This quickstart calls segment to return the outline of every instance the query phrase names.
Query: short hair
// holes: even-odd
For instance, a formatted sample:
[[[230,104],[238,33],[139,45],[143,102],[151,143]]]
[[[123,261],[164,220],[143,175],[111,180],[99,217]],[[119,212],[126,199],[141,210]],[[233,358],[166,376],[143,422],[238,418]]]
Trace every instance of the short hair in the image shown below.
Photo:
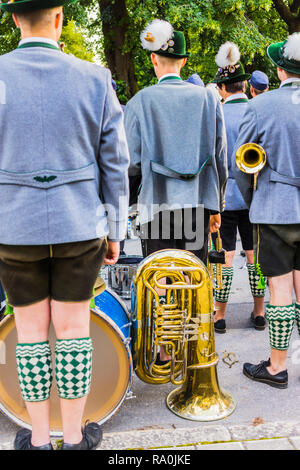
[[[300,78],[300,74],[292,73],[288,73],[290,72],[285,71],[289,78],[293,78],[294,77],[298,79]]]
[[[49,8],[51,9],[43,9],[35,11],[25,12],[21,13],[17,13],[16,15],[21,23],[25,23],[29,25],[33,28],[37,26],[38,25],[45,25],[50,23],[52,19],[53,15],[53,8]]]
[[[217,85],[221,90],[222,88],[222,83],[224,83],[226,91],[229,93],[233,93],[244,92],[246,91],[246,81],[238,81],[240,82],[228,83],[224,82],[220,83],[217,83]]]
[[[158,57],[160,62],[165,65],[171,65],[171,66],[177,63],[179,64],[183,59],[184,58],[166,57],[161,55],[154,52],[154,54]]]
[[[254,91],[256,95],[260,95],[266,92],[267,90],[268,92],[268,86],[267,88],[263,90],[259,90],[257,89],[252,86]]]

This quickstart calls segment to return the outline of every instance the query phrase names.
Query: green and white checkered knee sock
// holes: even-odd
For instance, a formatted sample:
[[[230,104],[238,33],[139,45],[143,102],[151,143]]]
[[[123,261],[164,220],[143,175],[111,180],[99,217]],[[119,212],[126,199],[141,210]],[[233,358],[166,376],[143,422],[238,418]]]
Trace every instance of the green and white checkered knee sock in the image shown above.
[[[267,305],[266,310],[266,317],[268,321],[269,325],[269,335],[271,348],[279,350],[287,350],[289,346],[291,336],[295,320],[295,308],[294,304],[286,306],[279,306]]]
[[[297,326],[299,334],[300,336],[300,304],[296,303],[295,306],[295,313]]]
[[[45,401],[45,400],[49,399],[53,376],[52,371],[51,351],[48,340],[47,342],[28,344],[17,343],[16,353],[18,377],[22,395],[24,401],[31,402]]]
[[[93,348],[91,338],[79,338],[81,339],[57,340],[55,352],[56,352],[56,379],[59,397],[65,399],[74,399],[81,398],[89,394],[91,382],[92,366],[92,354]]]
[[[260,274],[257,273],[255,264],[247,264],[248,273],[251,292],[253,297],[264,297],[265,295],[265,288],[261,288],[260,285]],[[264,279],[264,283],[266,284],[266,278],[262,278]]]
[[[215,300],[222,303],[227,303],[229,298],[230,293],[233,279],[233,267],[229,267],[225,268],[222,268],[222,282],[223,286],[222,289],[214,291],[215,296]]]

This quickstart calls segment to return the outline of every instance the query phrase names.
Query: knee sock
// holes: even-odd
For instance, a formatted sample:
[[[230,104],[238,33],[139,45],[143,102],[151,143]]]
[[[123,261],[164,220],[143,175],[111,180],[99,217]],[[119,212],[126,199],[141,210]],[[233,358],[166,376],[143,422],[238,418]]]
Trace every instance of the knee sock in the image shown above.
[[[76,399],[81,398],[89,394],[91,382],[92,364],[92,354],[93,348],[91,338],[79,338],[81,339],[57,340],[56,345],[56,378],[59,397],[65,399]]]
[[[295,306],[295,313],[297,325],[298,331],[300,336],[300,304],[298,303],[296,303]]]
[[[248,273],[251,292],[253,297],[264,297],[265,295],[265,288],[261,288],[259,285],[260,279],[260,275],[256,272],[256,268],[255,264],[247,264]],[[266,280],[264,277],[265,283],[266,285]]]
[[[17,344],[16,352],[18,376],[22,395],[24,401],[31,402],[45,401],[45,400],[49,399],[52,382],[52,366],[50,346],[48,340],[47,342],[28,344]]]
[[[279,350],[287,350],[289,346],[291,336],[295,320],[295,308],[294,304],[286,306],[277,306],[267,305],[266,310],[266,317],[268,321],[269,325],[269,335],[271,348]]]
[[[222,303],[227,303],[229,298],[230,293],[233,279],[233,267],[222,268],[222,289],[214,291],[215,295],[215,300]]]

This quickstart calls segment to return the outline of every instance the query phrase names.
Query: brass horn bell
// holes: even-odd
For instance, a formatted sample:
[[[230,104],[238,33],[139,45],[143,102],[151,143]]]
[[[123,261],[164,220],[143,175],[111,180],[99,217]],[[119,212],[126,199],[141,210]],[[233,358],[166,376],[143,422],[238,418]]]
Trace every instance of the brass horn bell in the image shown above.
[[[248,143],[241,146],[238,150],[236,154],[236,164],[241,171],[245,173],[254,175],[254,191],[257,187],[257,179],[259,172],[263,169],[265,165],[267,160],[267,156],[265,150],[259,145],[255,143]]]

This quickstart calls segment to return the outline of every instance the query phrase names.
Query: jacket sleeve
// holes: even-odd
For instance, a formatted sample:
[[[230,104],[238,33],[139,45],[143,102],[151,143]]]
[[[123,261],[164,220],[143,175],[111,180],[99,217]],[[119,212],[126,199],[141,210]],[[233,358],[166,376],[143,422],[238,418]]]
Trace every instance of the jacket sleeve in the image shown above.
[[[227,151],[227,141],[225,123],[221,102],[217,102],[216,123],[216,162],[219,179],[220,197],[220,212],[223,212],[225,204],[225,196],[228,177]]]
[[[107,89],[103,119],[98,163],[100,171],[101,193],[107,216],[109,232],[108,238],[112,241],[120,241],[125,239],[128,219],[128,210],[129,190],[128,177],[129,155],[124,126],[124,120],[123,111],[111,84],[111,73],[107,70]]]
[[[254,108],[250,102],[245,113],[244,117],[240,126],[239,133],[233,153],[231,157],[231,165],[234,176],[241,193],[245,202],[249,208],[251,204],[253,192],[253,175],[250,175],[243,172],[237,167],[235,160],[238,149],[243,145],[247,143],[259,143],[259,138],[257,130],[257,116]]]
[[[134,110],[134,103],[132,99],[127,105],[125,109],[125,128],[129,149],[130,161],[129,176],[137,176],[141,175],[141,135],[140,124]]]

